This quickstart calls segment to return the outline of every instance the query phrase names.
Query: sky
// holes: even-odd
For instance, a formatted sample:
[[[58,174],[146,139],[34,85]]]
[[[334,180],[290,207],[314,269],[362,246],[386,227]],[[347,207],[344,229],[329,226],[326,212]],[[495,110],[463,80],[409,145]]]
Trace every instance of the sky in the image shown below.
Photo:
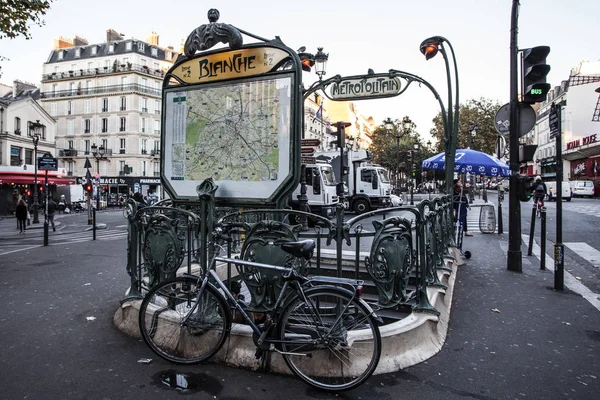
[[[504,104],[509,100],[509,61],[511,0],[432,0],[410,1],[372,0],[365,2],[353,0],[304,0],[300,2],[255,3],[240,0],[212,2],[181,0],[172,3],[154,0],[137,1],[125,0],[54,0],[45,18],[45,26],[31,28],[32,39],[0,39],[0,55],[11,59],[3,62],[0,83],[11,84],[15,78],[40,85],[42,69],[53,47],[53,40],[59,37],[72,38],[76,35],[86,38],[90,44],[105,42],[107,28],[112,28],[130,38],[146,39],[152,31],[159,34],[162,48],[171,45],[178,49],[182,41],[197,27],[208,22],[206,15],[210,7],[220,10],[220,22],[230,24],[264,38],[278,37],[293,50],[305,45],[307,51],[315,53],[318,46],[330,55],[325,78],[338,74],[345,76],[365,74],[370,67],[377,73],[395,69],[418,75],[433,85],[446,103],[448,93],[444,60],[440,54],[427,62],[419,50],[420,42],[436,34],[448,38],[454,49],[458,65],[460,102],[483,97]],[[554,86],[568,78],[571,69],[583,61],[594,61],[600,59],[597,45],[600,29],[597,18],[600,13],[600,0],[578,0],[567,2],[540,0],[520,0],[518,48],[548,45],[552,49],[547,61],[552,67],[547,80]],[[363,100],[356,103],[363,114],[372,116],[378,124],[388,117],[399,120],[407,114],[416,124],[416,130],[427,140],[433,119],[439,111],[439,105],[429,90],[414,84],[402,95],[387,99]],[[307,87],[317,76],[305,73],[303,78]],[[245,44],[255,40],[244,37]]]

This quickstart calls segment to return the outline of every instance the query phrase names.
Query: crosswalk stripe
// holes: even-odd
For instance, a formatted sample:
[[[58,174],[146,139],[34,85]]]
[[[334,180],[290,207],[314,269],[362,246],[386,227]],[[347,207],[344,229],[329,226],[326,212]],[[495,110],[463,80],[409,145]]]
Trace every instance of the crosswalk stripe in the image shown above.
[[[563,244],[566,246],[577,254],[591,263],[595,265],[600,264],[600,252],[586,243],[584,242],[569,242]]]

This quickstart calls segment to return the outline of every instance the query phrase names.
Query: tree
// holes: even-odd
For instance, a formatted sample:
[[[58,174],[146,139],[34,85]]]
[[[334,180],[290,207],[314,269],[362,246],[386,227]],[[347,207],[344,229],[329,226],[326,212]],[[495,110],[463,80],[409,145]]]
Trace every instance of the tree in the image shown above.
[[[495,150],[497,135],[495,128],[495,117],[496,113],[501,106],[499,102],[488,99],[482,98],[478,100],[473,99],[468,100],[466,104],[460,104],[460,110],[458,132],[457,149],[470,147],[471,139],[469,128],[473,123],[477,124],[476,134],[473,149],[489,154],[495,155]],[[430,132],[433,137],[437,139],[435,148],[438,153],[444,151],[444,131],[440,112],[433,120],[434,126]]]
[[[22,36],[26,39],[31,39],[30,24],[32,23],[38,26],[42,26],[46,23],[42,18],[50,7],[51,0],[2,0],[0,3],[0,39],[13,39]],[[0,61],[9,60],[0,55]],[[0,77],[2,76],[1,65],[0,67]]]

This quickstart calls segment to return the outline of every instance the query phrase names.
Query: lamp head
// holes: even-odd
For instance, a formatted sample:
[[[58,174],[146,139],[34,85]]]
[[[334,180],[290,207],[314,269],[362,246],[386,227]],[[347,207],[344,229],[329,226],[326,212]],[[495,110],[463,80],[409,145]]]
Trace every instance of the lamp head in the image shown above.
[[[316,74],[318,75],[320,80],[324,75],[326,75],[326,67],[328,59],[328,54],[324,53],[323,51],[323,47],[317,47],[318,50],[314,57],[315,69]]]
[[[436,56],[439,50],[439,48],[443,41],[443,37],[435,36],[424,40],[420,46],[420,50],[422,54],[426,56],[426,61]]]
[[[409,130],[412,124],[412,122],[408,116],[405,116],[402,121],[403,129],[405,130]]]
[[[387,131],[390,132],[393,130],[394,126],[394,122],[388,117],[387,119],[383,121],[383,123]]]

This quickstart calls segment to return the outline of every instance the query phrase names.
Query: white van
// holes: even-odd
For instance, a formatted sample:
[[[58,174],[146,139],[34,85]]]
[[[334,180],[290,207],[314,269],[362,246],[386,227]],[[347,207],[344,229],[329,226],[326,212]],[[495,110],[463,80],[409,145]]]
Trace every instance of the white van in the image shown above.
[[[562,192],[562,200],[565,201],[565,200],[570,202],[572,197],[572,193],[571,188],[569,181],[563,181],[561,186]],[[550,182],[545,182],[547,189],[547,193],[548,201],[556,201],[556,184],[555,180]]]
[[[587,180],[580,180],[576,181],[570,181],[571,187],[573,194],[573,196],[577,197],[579,196],[583,197],[587,196],[592,197],[594,196],[594,188],[593,181]]]

